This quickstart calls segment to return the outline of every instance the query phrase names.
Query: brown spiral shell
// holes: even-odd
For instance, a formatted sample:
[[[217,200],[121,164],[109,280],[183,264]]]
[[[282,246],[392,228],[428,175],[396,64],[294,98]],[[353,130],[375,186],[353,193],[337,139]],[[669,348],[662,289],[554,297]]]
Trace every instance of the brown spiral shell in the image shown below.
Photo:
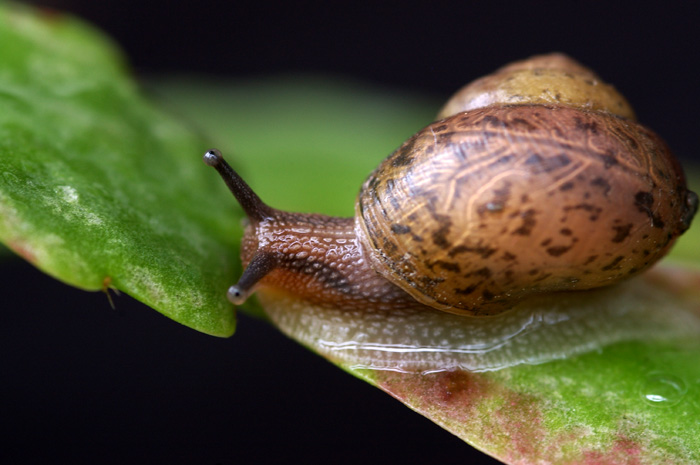
[[[362,188],[356,208],[356,227],[363,249],[379,273],[423,303],[445,311],[475,315],[499,313],[509,308],[510,302],[538,293],[568,290],[582,290],[611,284],[647,269],[667,252],[677,236],[687,229],[696,205],[686,188],[683,173],[664,142],[656,134],[635,122],[604,112],[589,111],[558,105],[527,104],[523,105],[493,105],[463,112],[433,123],[405,142],[372,173]]]

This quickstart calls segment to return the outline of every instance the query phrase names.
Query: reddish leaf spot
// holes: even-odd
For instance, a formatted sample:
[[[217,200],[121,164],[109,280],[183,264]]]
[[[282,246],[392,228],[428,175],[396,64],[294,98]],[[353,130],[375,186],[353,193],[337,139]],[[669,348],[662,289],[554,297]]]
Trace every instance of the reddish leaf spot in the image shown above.
[[[10,249],[11,249],[20,256],[30,263],[36,265],[36,257],[32,251],[27,248],[21,242],[13,241],[7,244]]]
[[[489,452],[509,462],[514,458],[533,457],[543,457],[545,448],[542,440],[548,436],[541,424],[540,403],[536,398],[506,389],[481,374],[457,370],[453,371],[423,375],[383,372],[377,373],[377,382],[379,387],[460,437],[472,437],[478,442],[489,444]]]
[[[638,443],[624,436],[619,436],[614,442],[610,450],[606,451],[589,451],[584,453],[584,459],[582,463],[589,465],[641,465],[640,456],[642,449]]]
[[[627,437],[621,435],[615,442],[614,447],[614,451],[620,452],[629,456],[635,456],[639,455],[641,451],[641,447],[638,443],[631,439]]]

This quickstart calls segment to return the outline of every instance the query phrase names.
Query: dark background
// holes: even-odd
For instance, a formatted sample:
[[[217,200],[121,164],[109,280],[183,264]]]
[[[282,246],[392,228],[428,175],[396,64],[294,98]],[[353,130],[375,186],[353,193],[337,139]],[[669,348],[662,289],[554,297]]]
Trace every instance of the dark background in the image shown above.
[[[271,326],[241,316],[237,335],[225,340],[206,336],[180,326],[126,296],[116,298],[117,310],[112,310],[103,294],[78,291],[46,277],[18,259],[0,265],[3,292],[0,372],[2,376],[0,414],[14,444],[0,451],[15,463],[29,463],[41,457],[54,463],[62,459],[99,463],[256,463],[260,462],[333,463],[489,463],[489,459],[381,392],[357,380],[278,334]],[[239,78],[284,73],[312,72],[352,77],[377,84],[447,96],[461,85],[514,59],[555,50],[567,52],[595,70],[624,93],[633,104],[641,121],[659,131],[685,161],[700,161],[697,148],[698,119],[698,7],[683,3],[597,2],[521,3],[481,2],[398,4],[393,7],[369,6],[352,2],[298,2],[284,6],[264,2],[55,0],[36,3],[79,14],[109,32],[125,50],[137,76],[168,73],[206,73]]]

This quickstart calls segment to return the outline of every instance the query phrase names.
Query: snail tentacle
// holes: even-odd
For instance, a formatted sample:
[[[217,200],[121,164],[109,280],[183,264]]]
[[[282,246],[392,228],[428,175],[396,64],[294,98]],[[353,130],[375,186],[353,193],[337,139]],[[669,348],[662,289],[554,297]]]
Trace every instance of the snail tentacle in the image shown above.
[[[207,165],[215,168],[237,200],[250,220],[254,220],[261,221],[272,216],[273,209],[264,203],[260,198],[226,161],[218,149],[211,149],[204,154],[203,160]]]
[[[247,266],[237,284],[230,287],[227,294],[228,299],[235,305],[242,305],[251,293],[256,284],[278,266],[279,261],[274,254],[262,251],[258,251]]]

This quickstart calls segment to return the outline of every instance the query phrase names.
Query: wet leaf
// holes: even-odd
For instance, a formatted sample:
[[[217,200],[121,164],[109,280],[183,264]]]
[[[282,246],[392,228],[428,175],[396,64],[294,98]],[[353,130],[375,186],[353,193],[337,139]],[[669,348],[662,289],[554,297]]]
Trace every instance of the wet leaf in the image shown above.
[[[240,213],[212,170],[202,165],[199,157],[208,146],[218,146],[267,202],[279,208],[351,215],[356,192],[364,177],[384,156],[432,118],[439,105],[436,101],[347,82],[301,78],[241,83],[154,81],[151,87],[165,105],[208,136],[199,137],[145,101],[123,70],[122,60],[109,43],[84,26],[62,16],[39,17],[4,9],[0,11],[0,41],[8,50],[0,65],[0,238],[32,263],[66,282],[87,289],[120,288],[175,319],[203,331],[226,336],[233,331],[232,311],[221,292],[234,280]],[[401,340],[374,339],[367,325],[389,316],[359,314],[327,322],[328,309],[305,314],[291,302],[283,308],[267,308],[271,319],[288,334],[351,373],[370,382],[468,442],[507,463],[698,463],[700,447],[700,337],[700,276],[697,271],[668,266],[616,289],[589,296],[584,306],[568,297],[521,309],[494,326],[460,326],[434,346],[410,333],[416,318],[444,331],[446,319],[432,315],[397,314],[389,317]],[[700,227],[693,227],[682,240],[672,257],[699,262]],[[584,310],[599,306],[605,311],[594,318]],[[347,330],[353,331],[353,338],[337,339]]]
[[[583,354],[533,365],[523,364],[494,371],[472,372],[461,369],[424,374],[359,370],[367,379],[403,402],[482,450],[507,463],[618,464],[699,463],[700,454],[700,366],[697,361],[700,350],[700,272],[667,268],[642,284],[666,295],[652,309],[646,334],[595,347],[597,338],[590,339],[593,345]],[[603,332],[610,330],[609,324],[620,328],[638,323],[622,318],[609,320]],[[676,296],[684,293],[688,296],[687,301]]]

